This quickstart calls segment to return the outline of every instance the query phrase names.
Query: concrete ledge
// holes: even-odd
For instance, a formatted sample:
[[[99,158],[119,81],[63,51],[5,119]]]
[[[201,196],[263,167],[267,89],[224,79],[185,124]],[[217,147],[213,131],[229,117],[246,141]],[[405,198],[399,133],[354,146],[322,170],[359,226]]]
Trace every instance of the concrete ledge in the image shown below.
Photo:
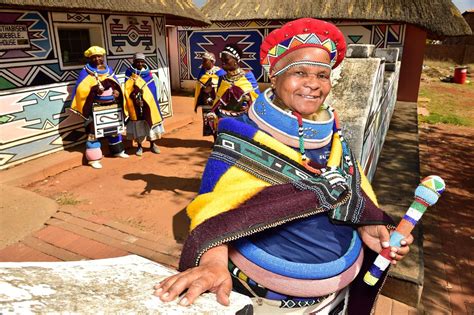
[[[365,44],[349,44],[347,48],[346,57],[349,58],[368,58],[373,56],[375,45]]]
[[[417,113],[417,103],[397,102],[379,161],[373,182],[374,189],[377,194],[380,206],[398,223],[400,219],[407,210],[414,197],[414,191],[420,182]],[[415,240],[410,249],[409,255],[395,268],[391,268],[388,279],[382,290],[384,295],[407,304],[416,308],[419,304],[423,286],[424,272],[422,238],[422,230],[419,223],[413,233]]]

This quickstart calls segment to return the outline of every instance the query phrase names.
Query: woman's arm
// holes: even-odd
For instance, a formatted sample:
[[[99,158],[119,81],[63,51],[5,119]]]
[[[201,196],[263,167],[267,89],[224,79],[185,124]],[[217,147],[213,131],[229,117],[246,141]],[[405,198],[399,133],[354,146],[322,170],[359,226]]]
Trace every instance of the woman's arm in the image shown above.
[[[206,291],[212,292],[216,294],[217,300],[221,305],[229,305],[229,295],[232,289],[232,283],[231,276],[228,270],[228,246],[224,244],[206,251],[201,258],[199,266],[192,268],[168,278],[156,285],[154,294],[159,297],[164,302],[172,301],[187,289],[187,291],[178,304],[185,306],[192,304],[196,298]]]

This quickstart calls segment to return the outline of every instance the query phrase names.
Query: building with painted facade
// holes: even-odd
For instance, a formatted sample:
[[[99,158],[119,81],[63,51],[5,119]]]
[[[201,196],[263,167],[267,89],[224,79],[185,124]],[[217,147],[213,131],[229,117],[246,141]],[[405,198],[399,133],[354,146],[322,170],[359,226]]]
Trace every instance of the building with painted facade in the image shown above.
[[[123,80],[125,70],[130,66],[134,52],[143,52],[146,56],[146,62],[158,76],[161,82],[160,93],[162,112],[166,118],[172,115],[171,93],[167,44],[167,25],[203,26],[206,20],[194,5],[186,0],[175,0],[149,1],[145,7],[142,2],[134,0],[101,2],[81,1],[52,1],[32,0],[24,1],[0,0],[0,170],[5,168],[85,142],[83,119],[69,111],[71,92],[78,76],[86,61],[83,56],[83,51],[92,45],[103,46],[107,51],[106,62],[114,68],[119,80]]]
[[[303,17],[312,17],[330,21],[338,26],[345,35],[348,44],[371,44],[378,48],[387,48],[394,47],[400,49],[401,64],[398,99],[404,101],[417,101],[425,44],[427,36],[453,36],[471,34],[470,28],[460,13],[450,0],[434,1],[421,0],[413,1],[403,1],[399,0],[387,1],[374,0],[364,1],[311,1],[307,0],[281,1],[268,0],[264,1],[246,0],[235,1],[223,0],[209,0],[201,11],[213,23],[205,28],[180,27],[177,36],[179,59],[172,82],[186,88],[190,87],[199,70],[201,53],[209,50],[217,55],[228,42],[236,43],[244,52],[243,67],[252,70],[259,82],[269,82],[259,63],[259,48],[263,39],[267,34],[287,21]]]
[[[367,176],[373,178],[396,101],[417,102],[426,38],[430,36],[450,36],[470,33],[469,27],[455,6],[448,0],[432,2],[428,1],[408,1],[394,0],[389,2],[377,0],[359,1],[320,1],[298,0],[293,1],[209,0],[201,11],[213,23],[205,28],[187,27],[179,27],[176,35],[178,60],[171,64],[172,74],[172,83],[186,89],[192,89],[201,64],[201,55],[206,51],[213,52],[217,57],[227,43],[233,43],[239,46],[243,52],[242,68],[251,69],[261,85],[269,82],[268,76],[259,64],[259,49],[264,38],[274,29],[291,20],[304,17],[313,17],[329,21],[337,25],[344,34],[347,43],[358,45],[367,52],[355,58],[346,59],[346,69],[342,69],[343,83],[335,87],[331,94],[342,120],[349,127],[346,134]]]

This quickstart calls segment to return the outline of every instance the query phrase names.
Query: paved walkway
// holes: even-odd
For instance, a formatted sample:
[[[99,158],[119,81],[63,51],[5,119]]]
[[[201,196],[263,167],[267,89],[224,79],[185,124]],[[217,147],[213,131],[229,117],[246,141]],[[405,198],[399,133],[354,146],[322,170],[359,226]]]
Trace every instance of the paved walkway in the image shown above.
[[[446,182],[446,189],[436,206],[425,214],[423,220],[424,235],[425,267],[424,289],[422,297],[422,307],[426,313],[449,314],[474,314],[474,188],[474,146],[472,140],[474,136],[474,129],[465,127],[451,128],[441,125],[430,126],[425,124],[420,130],[420,159],[425,163],[421,163],[421,173],[425,176],[431,174],[440,174]]]
[[[166,240],[156,235],[144,232],[135,228],[80,211],[68,209],[69,210],[60,210],[53,214],[45,223],[43,228],[24,238],[19,242],[0,250],[0,261],[4,262],[27,261],[71,261],[117,257],[134,254],[177,268],[181,245],[171,244]]]

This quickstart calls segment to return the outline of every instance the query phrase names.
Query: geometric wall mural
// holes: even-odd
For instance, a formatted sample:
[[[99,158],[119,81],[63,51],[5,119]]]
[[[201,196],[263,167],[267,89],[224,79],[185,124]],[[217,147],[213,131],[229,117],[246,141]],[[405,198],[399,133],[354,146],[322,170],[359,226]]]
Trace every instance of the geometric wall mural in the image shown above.
[[[0,12],[0,60],[5,61],[20,61],[46,59],[52,50],[51,39],[49,29],[49,25],[46,18],[39,12]]]
[[[63,67],[59,59],[60,54],[57,28],[66,26],[80,27],[85,24],[95,27],[100,40],[108,51],[107,62],[114,70],[122,84],[125,71],[131,64],[134,52],[145,52],[147,63],[159,79],[160,105],[164,118],[172,116],[171,94],[166,45],[166,25],[164,17],[130,16],[122,16],[84,13],[78,12],[51,12],[16,10],[3,10],[0,14],[0,50],[0,170],[26,161],[82,143],[86,140],[83,119],[69,110],[71,94],[83,65]]]
[[[129,55],[137,52],[148,53],[152,53],[155,51],[153,22],[151,17],[137,16],[132,17],[112,15],[107,18],[106,23],[108,32],[107,37],[109,50],[112,55]]]
[[[67,109],[70,105],[68,86],[64,85],[53,89],[39,89],[7,94],[1,97],[2,103],[0,107],[0,170],[4,166],[17,164],[49,152],[53,152],[86,140],[83,128],[83,119]]]
[[[191,69],[191,76],[195,79],[198,75],[202,61],[201,57],[204,52],[211,52],[215,54],[218,60],[215,64],[220,65],[219,53],[222,51],[226,44],[236,44],[242,51],[243,55],[241,59],[241,67],[244,69],[253,69],[254,74],[257,79],[262,76],[262,70],[259,64],[259,51],[264,36],[257,30],[233,30],[231,31],[200,31],[192,32],[189,37],[189,44],[190,52],[189,57]]]
[[[268,78],[263,72],[259,62],[259,51],[261,42],[266,35],[276,27],[284,23],[283,21],[239,21],[237,22],[215,22],[208,28],[204,30],[200,29],[194,29],[190,27],[180,27],[178,31],[179,70],[180,80],[194,80],[199,72],[201,63],[199,57],[202,52],[207,51],[213,52],[218,56],[225,43],[238,42],[240,47],[246,49],[248,53],[245,57],[242,67],[253,71],[256,77],[259,82],[268,82]],[[403,47],[405,30],[405,24],[378,24],[335,22],[344,34],[347,44],[373,44],[376,48],[385,47]],[[219,60],[215,63],[219,66]]]

